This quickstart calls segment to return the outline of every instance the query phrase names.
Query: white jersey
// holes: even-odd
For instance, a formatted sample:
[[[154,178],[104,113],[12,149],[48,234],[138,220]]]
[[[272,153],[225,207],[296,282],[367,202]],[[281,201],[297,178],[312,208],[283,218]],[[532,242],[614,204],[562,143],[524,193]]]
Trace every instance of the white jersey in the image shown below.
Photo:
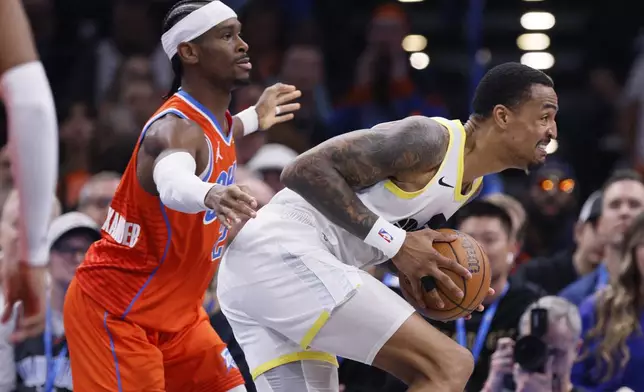
[[[477,192],[482,182],[481,178],[476,179],[467,193],[462,193],[463,158],[466,134],[461,121],[433,118],[449,130],[449,143],[445,157],[431,181],[423,188],[414,192],[403,191],[390,180],[381,181],[369,187],[357,192],[358,197],[372,211],[388,221],[408,231],[412,231],[427,227],[436,229],[443,225],[447,220]],[[325,242],[335,256],[347,264],[362,268],[381,263],[388,259],[381,251],[368,245],[339,226],[331,222],[298,194],[287,188],[278,193],[265,208],[271,209],[271,205],[285,205],[313,216]],[[300,215],[299,219],[307,219]]]

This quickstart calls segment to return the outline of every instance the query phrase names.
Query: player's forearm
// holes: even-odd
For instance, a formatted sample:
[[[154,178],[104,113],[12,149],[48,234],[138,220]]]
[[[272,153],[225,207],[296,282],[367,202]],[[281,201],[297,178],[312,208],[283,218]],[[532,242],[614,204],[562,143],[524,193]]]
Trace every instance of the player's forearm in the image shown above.
[[[0,94],[8,112],[9,150],[12,161],[12,173],[19,192],[21,218],[20,255],[22,259],[38,265],[46,263],[48,259],[47,230],[52,211],[57,177],[58,157],[58,138],[56,114],[51,90],[43,67],[40,62],[32,62],[12,68],[0,76]]]
[[[339,172],[328,163],[313,156],[300,159],[283,171],[281,179],[286,186],[299,194],[330,220],[359,238],[364,239],[379,218],[376,214],[367,208]]]

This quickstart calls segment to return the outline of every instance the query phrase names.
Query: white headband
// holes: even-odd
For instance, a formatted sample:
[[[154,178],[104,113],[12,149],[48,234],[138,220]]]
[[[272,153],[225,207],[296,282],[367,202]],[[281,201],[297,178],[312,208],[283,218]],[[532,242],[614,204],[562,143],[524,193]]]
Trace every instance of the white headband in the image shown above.
[[[237,14],[230,8],[220,1],[212,1],[206,5],[190,13],[161,36],[162,46],[170,61],[177,52],[178,45],[183,42],[188,42],[200,36],[213,27],[226,20],[232,18],[236,18]]]

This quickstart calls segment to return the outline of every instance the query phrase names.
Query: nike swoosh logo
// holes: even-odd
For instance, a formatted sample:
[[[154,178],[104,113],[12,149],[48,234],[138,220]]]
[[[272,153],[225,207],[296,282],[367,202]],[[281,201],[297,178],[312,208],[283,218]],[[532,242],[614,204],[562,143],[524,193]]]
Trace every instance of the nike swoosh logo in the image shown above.
[[[439,185],[451,188],[454,188],[454,186],[448,184],[443,181],[444,177],[441,177],[438,182]]]

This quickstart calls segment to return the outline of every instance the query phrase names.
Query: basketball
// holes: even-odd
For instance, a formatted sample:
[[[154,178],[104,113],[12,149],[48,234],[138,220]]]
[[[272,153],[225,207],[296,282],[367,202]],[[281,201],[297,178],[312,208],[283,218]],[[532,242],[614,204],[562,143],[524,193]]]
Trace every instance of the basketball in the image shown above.
[[[455,234],[459,237],[451,243],[433,243],[434,247],[439,253],[448,258],[457,261],[471,272],[472,278],[467,280],[449,269],[441,268],[442,272],[446,273],[464,293],[463,298],[457,298],[451,294],[443,284],[437,280],[436,284],[439,295],[444,303],[444,308],[438,309],[431,306],[431,300],[429,296],[425,296],[427,307],[421,312],[429,318],[440,321],[451,321],[466,316],[475,311],[487,296],[491,281],[491,272],[488,257],[476,240],[464,233],[450,229],[441,229],[437,231],[448,234]],[[403,276],[400,280],[401,290],[411,293],[411,286],[407,278]]]

